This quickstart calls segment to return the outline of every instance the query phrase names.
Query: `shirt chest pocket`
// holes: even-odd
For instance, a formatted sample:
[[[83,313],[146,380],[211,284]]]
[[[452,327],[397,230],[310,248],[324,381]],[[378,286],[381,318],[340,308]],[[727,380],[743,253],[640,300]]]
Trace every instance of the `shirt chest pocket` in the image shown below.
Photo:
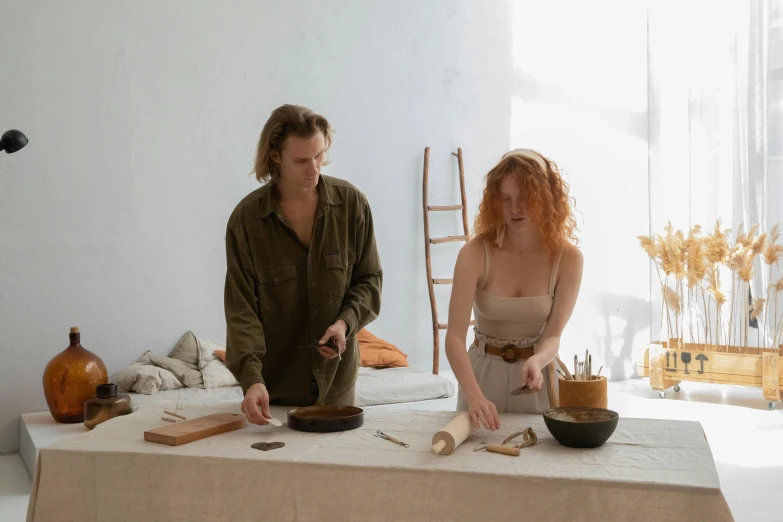
[[[278,265],[263,267],[257,271],[259,283],[259,300],[262,314],[273,315],[283,315],[295,312],[299,303],[297,273],[296,266],[293,262]]]
[[[349,288],[352,269],[356,256],[355,251],[349,250],[347,251],[335,251],[324,255],[324,260],[327,283],[330,297],[342,301]]]

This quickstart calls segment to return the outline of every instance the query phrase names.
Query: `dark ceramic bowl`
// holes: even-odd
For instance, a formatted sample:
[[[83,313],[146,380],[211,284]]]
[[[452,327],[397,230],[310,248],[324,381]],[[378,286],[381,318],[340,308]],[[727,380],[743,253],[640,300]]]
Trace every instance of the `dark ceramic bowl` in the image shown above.
[[[312,432],[329,432],[350,430],[363,426],[363,410],[357,407],[349,406],[309,406],[290,409],[287,414],[288,426],[293,430]]]
[[[617,427],[619,416],[616,412],[601,408],[577,407],[560,407],[547,410],[543,415],[546,426],[555,439],[564,446],[575,448],[593,448],[603,445],[611,436]]]

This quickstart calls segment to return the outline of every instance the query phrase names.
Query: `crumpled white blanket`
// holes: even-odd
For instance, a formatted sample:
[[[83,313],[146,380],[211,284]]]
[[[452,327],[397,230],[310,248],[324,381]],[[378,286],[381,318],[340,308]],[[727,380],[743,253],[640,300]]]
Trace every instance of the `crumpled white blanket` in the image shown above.
[[[140,394],[151,395],[161,391],[173,390],[185,387],[194,388],[215,388],[238,385],[238,381],[222,361],[214,354],[214,350],[225,349],[223,345],[197,337],[189,330],[180,340],[168,356],[158,356],[148,350],[133,363],[112,375],[108,381],[117,384],[119,392],[135,392]]]

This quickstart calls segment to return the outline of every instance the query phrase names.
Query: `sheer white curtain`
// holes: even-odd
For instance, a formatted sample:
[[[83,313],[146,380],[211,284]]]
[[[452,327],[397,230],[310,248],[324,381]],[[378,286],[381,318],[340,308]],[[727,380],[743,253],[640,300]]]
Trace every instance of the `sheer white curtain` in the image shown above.
[[[783,0],[652,2],[648,13],[648,59],[650,219],[652,233],[661,233],[667,222],[686,233],[697,223],[709,234],[719,218],[723,228],[732,228],[732,241],[742,223],[746,232],[751,224],[758,224],[763,233],[782,221],[783,125]],[[766,297],[770,282],[780,277],[778,269],[757,259],[750,289],[753,297]],[[657,275],[653,275],[653,333],[662,322],[660,292]],[[731,301],[730,274],[723,274],[723,290]],[[764,338],[756,339],[758,329],[750,332],[749,345],[764,344]],[[682,336],[690,341],[690,332]],[[664,329],[658,338],[666,336]],[[769,344],[772,336],[770,324]]]

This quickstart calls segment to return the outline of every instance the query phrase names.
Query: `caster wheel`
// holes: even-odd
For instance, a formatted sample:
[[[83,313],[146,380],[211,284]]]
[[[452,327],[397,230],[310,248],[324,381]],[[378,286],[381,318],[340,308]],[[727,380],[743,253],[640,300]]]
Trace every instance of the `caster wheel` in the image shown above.
[[[659,393],[659,397],[662,399],[666,398],[666,395],[664,391],[660,391]]]
[[[681,391],[681,389],[679,385],[675,385],[673,388],[674,392],[678,392],[677,393]]]
[[[776,406],[776,403],[771,401],[769,401],[768,408],[770,410],[774,410]]]

